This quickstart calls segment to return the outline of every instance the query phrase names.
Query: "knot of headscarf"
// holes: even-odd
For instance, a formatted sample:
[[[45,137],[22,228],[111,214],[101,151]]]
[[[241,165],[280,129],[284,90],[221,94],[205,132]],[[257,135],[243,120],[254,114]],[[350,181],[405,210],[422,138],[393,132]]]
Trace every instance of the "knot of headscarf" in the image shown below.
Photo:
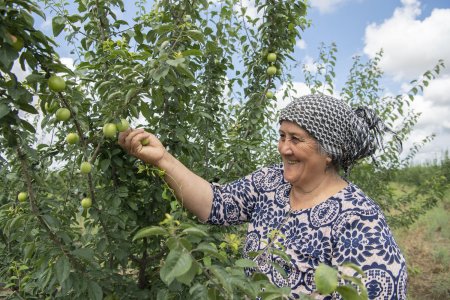
[[[366,107],[360,107],[353,109],[345,102],[330,96],[318,94],[314,94],[297,98],[280,111],[279,123],[285,120],[296,123],[316,139],[325,151],[344,171],[347,177],[351,168],[357,160],[373,155],[380,145],[382,148],[383,134],[387,131],[393,133],[375,113],[374,111]]]

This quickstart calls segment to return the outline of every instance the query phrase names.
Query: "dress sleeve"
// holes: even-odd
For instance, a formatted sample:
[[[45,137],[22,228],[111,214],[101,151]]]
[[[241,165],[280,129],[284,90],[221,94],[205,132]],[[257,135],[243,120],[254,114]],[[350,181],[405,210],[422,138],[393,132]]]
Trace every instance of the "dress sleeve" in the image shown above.
[[[213,202],[211,212],[207,222],[210,224],[221,225],[233,225],[251,221],[253,214],[256,202],[260,200],[260,196],[267,192],[274,185],[279,184],[282,180],[283,176],[281,168],[277,166],[273,166],[260,169],[242,178],[230,183],[222,185],[216,184],[210,184],[213,191]]]
[[[406,299],[406,287],[407,277],[405,260],[387,224],[384,216],[378,206],[374,205],[370,210],[353,211],[336,233],[335,240],[333,247],[332,265],[337,266],[340,271],[348,275],[355,276],[358,274],[351,269],[342,267],[343,262],[350,262],[359,266],[363,271],[365,275],[362,280],[367,289],[369,299]]]
[[[255,185],[255,175],[262,171],[260,170],[228,184],[221,185],[213,183],[211,185],[213,192],[213,200],[211,213],[206,223],[217,225],[234,225],[249,221],[253,211],[254,205],[258,198],[259,192]]]

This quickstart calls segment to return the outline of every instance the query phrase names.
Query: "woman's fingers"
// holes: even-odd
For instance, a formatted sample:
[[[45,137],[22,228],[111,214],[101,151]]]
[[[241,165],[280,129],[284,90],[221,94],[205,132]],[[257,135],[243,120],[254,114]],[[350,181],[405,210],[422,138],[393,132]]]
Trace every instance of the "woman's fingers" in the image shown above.
[[[134,156],[144,161],[152,164],[159,161],[164,154],[165,149],[161,142],[159,141],[157,137],[152,134],[145,131],[144,129],[140,128],[141,129],[128,130],[119,134],[118,142],[121,147],[129,154]],[[145,145],[141,142],[145,140],[149,141]]]
[[[127,129],[127,130],[123,132],[119,132],[118,141],[119,145],[126,150],[125,147],[126,149],[125,141],[126,137],[132,132],[132,129]]]

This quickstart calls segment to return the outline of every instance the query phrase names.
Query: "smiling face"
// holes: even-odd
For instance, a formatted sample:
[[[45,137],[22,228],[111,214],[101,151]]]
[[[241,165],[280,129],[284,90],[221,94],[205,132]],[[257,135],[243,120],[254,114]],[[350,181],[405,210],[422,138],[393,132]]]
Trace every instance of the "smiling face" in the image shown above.
[[[284,176],[286,180],[293,185],[301,187],[313,185],[317,182],[321,182],[328,175],[326,171],[327,165],[331,163],[331,158],[327,155],[319,150],[319,145],[316,140],[294,122],[287,121],[283,121],[280,126],[279,133],[278,149],[283,161],[284,167]]]

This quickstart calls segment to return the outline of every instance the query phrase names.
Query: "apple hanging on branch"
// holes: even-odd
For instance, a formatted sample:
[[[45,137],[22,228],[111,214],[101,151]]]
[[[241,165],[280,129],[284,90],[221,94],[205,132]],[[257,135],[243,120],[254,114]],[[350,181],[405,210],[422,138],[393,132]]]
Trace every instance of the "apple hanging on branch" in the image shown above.
[[[116,137],[117,132],[117,128],[116,124],[112,123],[106,123],[103,127],[103,133],[106,138],[110,138],[111,139]]]
[[[88,197],[86,197],[82,199],[81,202],[81,206],[85,209],[90,208],[92,205],[92,199]]]
[[[123,132],[129,129],[129,122],[125,119],[121,119],[116,125],[116,127],[119,132]]]
[[[268,62],[275,62],[277,58],[277,57],[276,53],[270,53],[266,56],[268,57],[266,58]]]
[[[84,174],[88,174],[90,173],[92,169],[92,165],[88,162],[84,161],[86,162],[82,162],[80,166],[80,172]]]
[[[276,74],[277,72],[277,68],[275,66],[271,66],[267,68],[267,74],[270,76],[272,76]]]
[[[17,197],[17,198],[19,202],[23,202],[27,200],[28,196],[28,193],[26,192],[20,192]]]
[[[16,51],[19,52],[23,49],[24,45],[24,42],[22,38],[9,33],[7,33],[8,38],[10,39],[12,48]]]
[[[66,140],[68,144],[75,144],[79,142],[79,137],[77,133],[70,133],[66,136]]]
[[[60,108],[56,111],[55,115],[57,120],[60,121],[64,121],[62,122],[69,120],[71,115],[70,110],[66,108]]]
[[[66,86],[65,80],[61,77],[56,75],[52,75],[48,80],[48,85],[51,91],[52,90],[54,92],[61,92],[65,90]]]

